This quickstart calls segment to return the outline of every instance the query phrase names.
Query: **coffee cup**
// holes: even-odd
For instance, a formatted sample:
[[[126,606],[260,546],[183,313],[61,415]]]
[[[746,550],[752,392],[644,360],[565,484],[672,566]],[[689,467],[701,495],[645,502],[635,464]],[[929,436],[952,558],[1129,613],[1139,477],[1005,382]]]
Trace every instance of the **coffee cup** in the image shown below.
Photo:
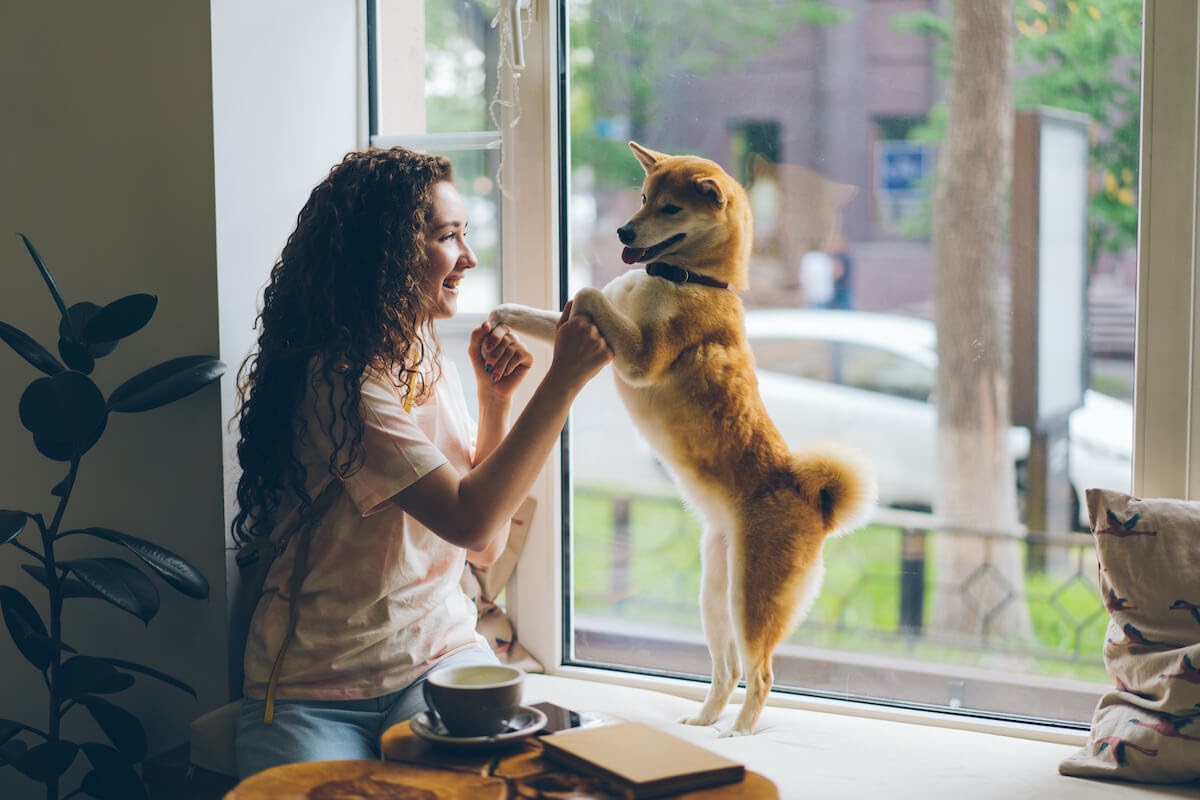
[[[423,686],[424,697],[433,717],[439,718],[448,733],[458,737],[492,736],[501,733],[520,710],[525,673],[517,667],[501,665],[464,665],[434,670],[426,679]]]

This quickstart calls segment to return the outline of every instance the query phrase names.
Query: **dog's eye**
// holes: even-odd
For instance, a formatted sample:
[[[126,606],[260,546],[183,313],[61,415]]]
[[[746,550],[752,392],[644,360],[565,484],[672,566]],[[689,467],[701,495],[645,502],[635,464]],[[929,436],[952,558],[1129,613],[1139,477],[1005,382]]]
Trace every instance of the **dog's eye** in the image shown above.
[[[644,206],[646,202],[646,197],[643,193],[643,195],[641,195],[641,204]]]
[[[669,204],[662,207],[661,212],[668,215],[673,215],[678,213],[682,210],[681,207],[671,204]]]

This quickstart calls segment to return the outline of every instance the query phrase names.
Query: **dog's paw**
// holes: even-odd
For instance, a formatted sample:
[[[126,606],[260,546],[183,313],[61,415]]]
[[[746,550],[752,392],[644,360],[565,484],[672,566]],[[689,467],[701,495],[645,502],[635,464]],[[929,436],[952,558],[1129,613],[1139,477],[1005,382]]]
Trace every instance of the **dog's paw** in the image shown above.
[[[718,733],[718,738],[731,738],[745,736],[753,735],[753,730],[742,730],[735,727],[730,727],[730,728],[723,730]]]
[[[503,324],[516,331],[544,341],[553,341],[560,313],[537,309],[518,304],[506,303],[497,306],[491,310],[488,316],[488,322],[493,327]]]
[[[493,327],[502,324],[508,323],[515,310],[514,306],[505,304],[497,306],[491,310],[488,316],[488,322]]]
[[[682,724],[700,726],[709,726],[715,723],[716,718],[710,718],[698,714],[694,715],[687,715],[680,717],[677,721]]]
[[[592,316],[594,310],[604,303],[604,296],[602,291],[594,287],[584,287],[577,292],[573,300],[572,316],[578,314],[582,314]]]

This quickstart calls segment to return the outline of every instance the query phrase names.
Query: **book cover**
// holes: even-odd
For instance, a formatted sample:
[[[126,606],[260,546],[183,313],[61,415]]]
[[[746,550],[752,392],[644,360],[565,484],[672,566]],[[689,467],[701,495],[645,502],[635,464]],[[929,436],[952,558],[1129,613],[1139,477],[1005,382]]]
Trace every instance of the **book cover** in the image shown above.
[[[640,722],[623,721],[611,724],[567,730],[541,737],[541,742],[547,757],[581,773],[596,775],[611,780],[632,791],[633,797],[640,799],[710,787],[742,780],[745,775],[745,765],[657,728]]]

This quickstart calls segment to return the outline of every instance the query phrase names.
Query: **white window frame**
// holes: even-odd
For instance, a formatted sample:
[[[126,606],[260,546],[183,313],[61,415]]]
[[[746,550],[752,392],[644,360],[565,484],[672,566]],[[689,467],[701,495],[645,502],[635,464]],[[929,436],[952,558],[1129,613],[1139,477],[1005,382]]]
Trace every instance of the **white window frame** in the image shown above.
[[[1146,0],[1143,23],[1144,52],[1138,243],[1138,293],[1133,492],[1138,495],[1200,499],[1200,420],[1200,275],[1197,270],[1200,194],[1200,11],[1194,3]],[[503,180],[510,189],[503,215],[503,299],[547,308],[560,306],[560,169],[569,159],[559,136],[557,38],[561,11],[557,0],[533,0],[525,42],[526,68],[520,77],[521,117],[516,126],[502,125],[505,152]],[[548,673],[658,689],[688,697],[701,698],[706,686],[697,682],[564,665],[562,546],[563,497],[559,459],[551,458],[537,485],[538,508],[524,555],[509,590],[509,608],[523,644],[542,662]],[[1085,739],[1080,731],[897,709],[846,701],[773,694],[772,705],[833,711],[853,715],[930,723],[962,729],[1008,732],[1045,740],[1077,744]]]

